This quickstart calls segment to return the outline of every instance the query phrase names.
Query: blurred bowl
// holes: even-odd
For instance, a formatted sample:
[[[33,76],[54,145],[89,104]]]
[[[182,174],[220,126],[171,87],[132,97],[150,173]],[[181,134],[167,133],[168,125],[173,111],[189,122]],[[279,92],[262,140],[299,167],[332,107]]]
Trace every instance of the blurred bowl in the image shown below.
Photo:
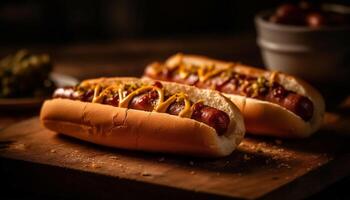
[[[12,111],[17,110],[24,110],[35,109],[39,108],[44,101],[48,98],[51,98],[49,97],[28,97],[24,98],[0,98],[0,109],[1,111],[6,110]],[[72,86],[78,84],[78,80],[76,78],[66,75],[53,72],[50,75],[51,80],[55,83],[57,87],[61,87]]]
[[[325,83],[330,81],[337,82],[342,82],[348,79],[350,63],[350,26],[326,26],[318,28],[312,28],[305,26],[286,25],[274,23],[267,20],[273,11],[264,11],[256,15],[255,22],[258,36],[256,41],[261,49],[263,60],[267,68],[271,70],[280,71],[295,75],[312,82],[319,83]],[[321,7],[326,10],[344,14],[350,14],[350,7],[334,4],[325,4]]]

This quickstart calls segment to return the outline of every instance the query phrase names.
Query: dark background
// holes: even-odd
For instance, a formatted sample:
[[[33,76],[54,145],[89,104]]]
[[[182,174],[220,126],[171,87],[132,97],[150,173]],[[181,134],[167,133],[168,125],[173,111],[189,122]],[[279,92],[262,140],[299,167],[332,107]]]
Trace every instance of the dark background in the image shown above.
[[[29,0],[25,1],[11,0],[0,0],[0,44],[45,43],[58,43],[96,41],[124,38],[151,38],[160,37],[164,38],[175,37],[181,37],[191,35],[209,35],[218,34],[229,35],[247,32],[254,32],[254,25],[253,20],[254,14],[261,10],[272,8],[284,1],[274,0],[240,0],[200,1],[178,0],[174,1],[154,0],[150,1],[144,0],[52,0],[48,1],[42,0]],[[350,3],[348,0],[329,0],[326,2]],[[320,1],[310,0],[313,2],[322,2]]]

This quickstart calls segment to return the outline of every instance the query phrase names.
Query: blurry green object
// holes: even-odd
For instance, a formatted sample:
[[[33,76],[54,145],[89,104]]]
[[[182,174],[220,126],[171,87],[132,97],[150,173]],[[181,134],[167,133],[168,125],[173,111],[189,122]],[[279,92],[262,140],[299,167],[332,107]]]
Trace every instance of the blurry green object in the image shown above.
[[[42,54],[38,55],[32,54],[26,50],[21,50],[12,55],[10,55],[0,60],[0,98],[7,98],[30,97],[42,97],[49,96],[52,92],[55,86],[49,76],[51,71],[52,71],[53,67],[50,57],[46,54]]]

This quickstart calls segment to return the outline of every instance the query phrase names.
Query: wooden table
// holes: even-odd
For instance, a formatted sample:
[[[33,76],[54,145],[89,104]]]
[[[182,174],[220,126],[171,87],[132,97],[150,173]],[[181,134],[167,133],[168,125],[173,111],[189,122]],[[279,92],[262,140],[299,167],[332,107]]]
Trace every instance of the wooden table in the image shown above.
[[[158,40],[152,39],[148,40],[116,41],[105,43],[68,45],[62,46],[30,46],[29,49],[38,52],[48,51],[53,57],[55,61],[55,71],[76,77],[80,79],[102,76],[139,76],[142,72],[145,65],[155,60],[162,60],[176,52],[195,53],[231,60],[239,60],[247,64],[258,66],[262,66],[258,48],[256,47],[253,34],[242,37],[221,37],[215,40],[215,37],[195,38],[186,38],[174,40],[169,39],[163,40]],[[39,111],[38,109],[24,111],[6,112],[0,112],[0,129],[37,115]],[[185,161],[185,166],[190,165],[188,177],[205,176],[200,172],[207,169],[192,170],[191,164],[197,165],[197,161],[193,163],[191,160],[181,159],[171,158],[164,163],[169,164],[177,163],[180,167],[178,170],[182,171],[181,166]],[[327,174],[326,185],[318,185],[315,179],[309,179],[307,178],[293,184],[305,186],[305,181],[310,181],[312,187],[316,187],[316,191],[323,189],[328,185],[340,179],[336,172],[335,174]],[[322,153],[322,148],[318,147],[320,151],[316,154],[321,156],[312,164],[310,169],[305,169],[299,172],[293,172],[301,175],[308,170],[316,169],[318,164],[328,163],[330,159],[334,159],[333,154]],[[339,129],[337,115],[330,115],[329,120],[334,123],[325,128],[330,131],[341,130],[340,133],[350,133],[345,129]],[[24,176],[31,177],[31,175],[25,173],[25,169],[17,166],[24,166],[8,159],[1,159],[3,164],[7,166],[14,166],[18,168]],[[247,161],[253,157],[252,162],[267,162],[246,153],[236,154],[227,159],[236,159],[241,156],[242,159],[247,159]],[[347,138],[341,139],[345,144],[340,149],[342,153],[342,160],[336,162],[349,162],[347,145],[346,144]],[[133,154],[126,153],[126,156],[123,152],[118,156],[124,159],[123,165],[130,163],[130,155],[134,162],[139,162]],[[253,137],[245,141],[240,151],[249,151],[249,147],[244,148],[244,144],[260,143],[260,139]],[[271,144],[268,148],[281,145],[279,140],[267,139],[267,144]],[[35,118],[17,126],[28,126],[35,129]],[[83,177],[80,173],[76,174],[72,174],[91,183],[95,175]],[[133,186],[129,188],[137,187],[139,191],[149,188],[153,188],[153,186],[143,186],[129,182]],[[309,143],[315,145],[322,145],[322,141],[328,140],[323,135],[313,140],[319,141],[315,143]],[[4,55],[15,49],[8,47],[0,50],[0,54]],[[101,166],[97,165],[89,167],[84,169],[89,171],[99,170]],[[159,191],[177,194],[185,194],[175,190],[169,190],[165,189]],[[281,146],[292,146],[300,142],[288,141]],[[288,162],[280,166],[288,172],[290,165]],[[350,181],[345,180],[336,186],[337,190]],[[88,156],[91,150],[81,152],[81,156]],[[38,167],[44,171],[48,172],[45,166],[39,164]],[[284,189],[280,193],[285,195],[288,194],[289,189]],[[308,146],[308,141],[312,141],[312,139],[301,142],[302,145]],[[333,195],[332,191],[323,192],[323,195]],[[337,141],[330,142],[331,147],[336,147]],[[141,173],[141,179],[148,179],[150,178],[146,173],[144,177]],[[254,194],[250,194],[250,198],[259,197],[258,193]],[[346,168],[341,171],[342,176],[347,174]],[[209,196],[202,196],[200,191],[196,197],[204,198]],[[227,160],[223,160],[223,164],[220,160],[219,165],[225,165]],[[97,161],[105,162],[104,157]],[[66,176],[72,172],[67,171],[67,174],[60,174]],[[57,139],[66,141],[65,137]],[[55,158],[49,158],[55,163]],[[298,154],[301,160],[304,157]],[[295,163],[291,163],[291,167],[295,165]],[[55,196],[51,192],[50,197]],[[56,139],[52,142],[56,144]],[[228,162],[228,166],[233,165]],[[278,168],[278,163],[274,163]],[[102,165],[102,170],[106,167]],[[275,181],[279,179],[279,175],[277,177]],[[107,179],[107,184],[111,181]],[[294,191],[296,195],[299,191]],[[275,197],[279,196],[270,196],[270,198]],[[30,169],[31,172],[36,169]],[[63,172],[56,171],[59,174]],[[146,187],[141,190],[140,187]],[[13,127],[9,129],[13,131]],[[306,197],[302,195],[298,197]],[[313,194],[309,193],[306,196]]]

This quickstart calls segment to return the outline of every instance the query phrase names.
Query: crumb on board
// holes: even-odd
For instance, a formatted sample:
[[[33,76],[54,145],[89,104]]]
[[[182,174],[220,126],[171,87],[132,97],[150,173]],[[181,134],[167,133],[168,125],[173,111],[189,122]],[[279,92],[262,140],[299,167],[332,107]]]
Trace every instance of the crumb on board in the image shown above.
[[[258,146],[262,147],[266,147],[267,146],[266,142],[260,142],[259,141]]]
[[[23,143],[13,143],[15,144],[11,144],[10,147],[11,149],[20,150],[24,150],[22,151],[27,150],[25,149],[29,146]]]
[[[286,168],[290,169],[291,167],[289,164],[285,163],[279,163],[277,166],[277,168]]]
[[[50,152],[52,153],[56,153],[58,151],[55,149],[51,149]]]
[[[142,164],[138,164],[139,169],[140,168],[143,168],[143,165]]]
[[[109,156],[110,159],[117,160],[120,158],[116,156]]]
[[[153,175],[149,172],[145,171],[140,174],[143,176],[151,176]]]
[[[283,148],[282,143],[283,145],[283,141],[279,139],[275,139],[272,143],[261,142],[257,142],[256,144],[248,142],[245,142],[241,147],[244,151],[249,153],[248,155],[260,154],[264,154],[267,155],[269,160],[265,162],[267,164],[271,162],[269,161],[275,161],[282,160],[287,161],[292,159],[294,155],[292,151],[290,151],[287,149]],[[247,157],[245,155],[244,160],[247,160]]]
[[[91,162],[90,167],[94,169],[101,168],[101,166],[95,163],[92,163]]]
[[[190,174],[193,175],[195,174],[195,171],[190,171]]]

